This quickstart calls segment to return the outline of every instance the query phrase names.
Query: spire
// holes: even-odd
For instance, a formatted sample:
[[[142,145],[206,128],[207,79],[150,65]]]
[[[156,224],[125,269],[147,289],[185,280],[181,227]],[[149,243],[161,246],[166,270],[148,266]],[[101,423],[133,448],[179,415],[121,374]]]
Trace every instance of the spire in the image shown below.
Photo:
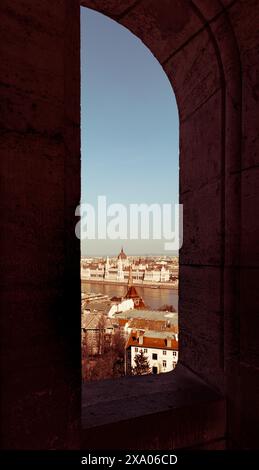
[[[108,278],[109,276],[109,269],[110,267],[109,262],[109,258],[107,255],[106,261],[104,265],[104,278]]]
[[[129,268],[129,272],[128,283],[128,287],[131,287],[133,283],[132,269],[132,265],[130,265]]]

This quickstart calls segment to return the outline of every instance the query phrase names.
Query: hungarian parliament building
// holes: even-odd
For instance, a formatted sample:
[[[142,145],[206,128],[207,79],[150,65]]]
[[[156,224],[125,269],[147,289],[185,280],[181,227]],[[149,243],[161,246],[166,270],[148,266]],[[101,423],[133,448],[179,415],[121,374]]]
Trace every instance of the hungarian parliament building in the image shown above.
[[[127,282],[130,276],[134,282],[141,283],[154,283],[152,282],[160,283],[171,282],[177,284],[178,280],[177,266],[173,269],[169,269],[166,261],[157,261],[155,262],[150,259],[140,259],[129,260],[129,259],[122,248],[117,258],[112,258],[110,261],[109,256],[105,259],[97,261],[83,259],[81,263],[81,277],[85,280],[102,280],[122,282]]]

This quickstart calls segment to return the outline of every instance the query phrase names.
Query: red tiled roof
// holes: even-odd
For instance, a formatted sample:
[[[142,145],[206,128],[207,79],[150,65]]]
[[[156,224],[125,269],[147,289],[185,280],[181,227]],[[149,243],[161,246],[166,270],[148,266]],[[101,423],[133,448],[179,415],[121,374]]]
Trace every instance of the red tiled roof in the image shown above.
[[[126,299],[132,299],[134,303],[134,308],[137,309],[142,309],[140,310],[146,309],[146,306],[142,298],[138,295],[137,291],[134,286],[130,286],[125,296]]]
[[[122,318],[124,319],[120,318],[116,318],[116,320],[120,327],[124,327],[125,325],[128,321],[129,320]]]
[[[125,298],[139,298],[139,296],[137,292],[135,287],[134,286],[130,286],[125,296]]]
[[[151,348],[167,350],[178,350],[178,343],[175,339],[171,338],[171,347],[167,346],[167,340],[163,338],[155,338],[147,337],[143,336],[143,344],[140,344],[139,340],[140,339],[136,337],[137,336],[133,334],[129,337],[126,348],[133,346],[138,347],[147,348]]]

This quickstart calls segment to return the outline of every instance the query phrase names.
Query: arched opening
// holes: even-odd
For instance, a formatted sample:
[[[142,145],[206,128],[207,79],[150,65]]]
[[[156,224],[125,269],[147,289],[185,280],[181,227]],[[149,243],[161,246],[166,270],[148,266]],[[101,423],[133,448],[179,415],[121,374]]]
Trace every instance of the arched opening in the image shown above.
[[[106,16],[86,8],[81,8],[81,224],[82,336],[82,370],[83,382],[132,375],[162,374],[174,370],[178,360],[178,254],[180,240],[179,187],[179,123],[177,106],[172,87],[161,65],[146,46],[127,29]]]
[[[258,1],[216,0],[81,0],[81,4],[97,9],[126,26],[150,48],[166,71],[177,95],[180,118],[180,201],[184,203],[184,245],[180,255],[180,363],[166,384],[153,374],[147,381],[130,377],[138,386],[138,396],[128,394],[129,386],[114,387],[111,395],[93,393],[92,404],[84,415],[88,428],[82,434],[84,448],[115,448],[148,449],[225,448],[255,448],[258,444],[258,284],[258,223],[253,208],[258,206],[257,124],[258,102],[257,72],[258,42]],[[1,104],[1,165],[3,180],[0,187],[2,208],[1,255],[3,280],[1,288],[1,342],[2,346],[1,377],[1,439],[4,449],[63,449],[79,447],[81,362],[80,353],[80,244],[74,233],[76,207],[80,198],[80,4],[72,0],[55,2],[5,1],[1,7]],[[106,405],[106,421],[99,419]],[[160,374],[163,379],[170,374]]]
[[[240,107],[240,84],[236,78],[240,73],[236,44],[229,26],[227,13],[231,6],[224,7],[216,1],[209,4],[197,1],[157,2],[153,0],[122,3],[103,1],[97,4],[94,0],[82,0],[82,5],[94,8],[106,14],[131,30],[150,48],[164,69],[174,87],[179,108],[180,124],[180,202],[184,204],[184,244],[179,258],[181,283],[179,292],[180,318],[180,344],[181,352],[180,363],[175,372],[171,374],[171,382],[160,382],[152,380],[152,401],[160,410],[162,395],[168,410],[175,406],[185,407],[186,401],[181,387],[191,392],[191,397],[200,396],[200,406],[208,392],[205,383],[221,393],[225,390],[225,373],[229,378],[229,383],[233,383],[236,368],[235,353],[238,349],[238,335],[233,334],[237,326],[234,321],[237,304],[232,288],[235,284],[235,253],[238,257],[238,243],[233,242],[233,234],[238,241],[239,217],[233,216],[232,208],[236,207],[238,215],[238,192],[232,178],[231,168],[239,169],[238,158],[232,156],[230,149],[238,147],[238,137],[240,129],[239,114],[234,114],[231,97],[235,96]],[[117,433],[117,447],[123,447],[123,440],[118,437],[129,429],[134,430],[134,417],[151,412],[145,396],[150,393],[151,387],[145,387],[144,396],[139,400],[137,413],[112,410],[114,418],[102,419],[104,392],[99,391],[98,411],[95,405],[96,390],[88,389],[92,399],[90,406],[83,413],[83,422],[88,426],[83,436],[95,444],[94,436],[99,436],[104,444],[112,448],[114,441],[107,442],[106,423],[110,424],[112,430]],[[165,424],[165,416],[155,413],[157,423],[161,419],[161,428],[165,430],[163,437],[153,432],[149,432],[150,442],[154,439],[162,446],[166,441],[171,448],[190,445],[194,435],[200,435],[199,416],[199,406],[194,405],[186,421],[187,428],[194,431],[183,436],[176,424],[172,439],[166,436],[172,435],[170,419]],[[221,424],[216,433],[221,439],[224,432],[225,414],[224,403],[217,394],[209,393],[212,406],[216,405],[217,411],[215,416],[209,404],[207,409],[211,430],[215,429],[216,422]],[[125,401],[134,403],[135,397],[129,395],[127,387],[122,387],[118,393],[114,387],[112,394]],[[137,448],[141,440],[145,448],[148,441],[138,433],[129,441]],[[100,420],[96,433],[92,434],[98,416]],[[232,409],[236,406],[235,399],[229,397]],[[124,429],[122,420],[132,419]],[[171,391],[170,400],[164,390],[168,387]],[[181,409],[181,428],[185,417]],[[140,383],[137,394],[143,394]],[[229,68],[229,52],[233,60]],[[159,399],[155,399],[155,389],[159,394]],[[229,264],[226,271],[226,259]],[[169,374],[163,374],[163,380]],[[222,27],[226,34],[222,35]]]

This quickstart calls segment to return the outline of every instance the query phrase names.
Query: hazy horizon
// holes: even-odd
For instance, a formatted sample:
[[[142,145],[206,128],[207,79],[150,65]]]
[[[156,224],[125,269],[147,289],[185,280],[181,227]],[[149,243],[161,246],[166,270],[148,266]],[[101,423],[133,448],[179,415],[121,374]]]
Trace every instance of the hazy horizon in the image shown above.
[[[125,254],[129,257],[171,257],[178,257],[179,255],[179,253],[178,252],[167,254],[163,252],[164,253],[129,253],[125,250],[124,249]],[[95,257],[100,257],[104,258],[107,256],[112,257],[110,258],[117,257],[119,253],[120,252],[116,253],[118,252],[114,253],[106,254],[108,253],[92,254],[90,255],[86,253],[81,253],[81,257],[90,257],[88,258]]]

